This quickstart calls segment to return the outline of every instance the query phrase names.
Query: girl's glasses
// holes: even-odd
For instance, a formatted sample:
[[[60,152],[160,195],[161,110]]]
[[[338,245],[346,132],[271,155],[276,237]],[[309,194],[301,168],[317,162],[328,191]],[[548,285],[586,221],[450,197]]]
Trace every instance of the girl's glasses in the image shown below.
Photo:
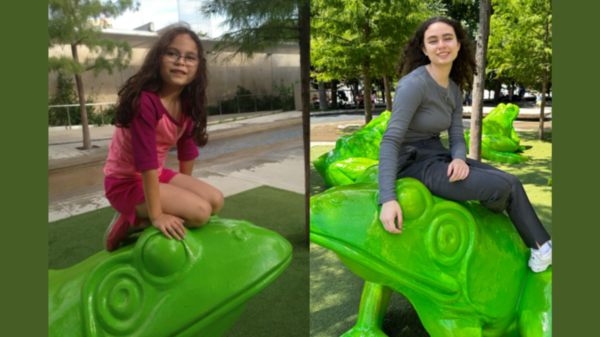
[[[194,66],[198,64],[198,58],[195,56],[186,56],[180,55],[172,51],[168,51],[164,53],[167,60],[174,63],[178,62],[180,58],[183,58],[184,62],[185,65]]]

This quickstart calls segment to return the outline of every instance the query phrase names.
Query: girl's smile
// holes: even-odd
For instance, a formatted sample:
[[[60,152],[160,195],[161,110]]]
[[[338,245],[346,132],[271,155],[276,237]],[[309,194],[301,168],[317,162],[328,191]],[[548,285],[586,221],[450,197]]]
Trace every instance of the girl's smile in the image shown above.
[[[441,22],[437,22],[432,24],[431,24],[425,32],[424,37],[424,44],[423,51],[429,58],[432,64],[436,66],[444,66],[451,65],[456,58],[459,50],[460,50],[460,44],[457,40],[454,30],[451,25]]]
[[[160,74],[164,84],[169,86],[182,87],[190,83],[194,78],[198,65],[198,48],[194,40],[188,34],[178,34],[167,47],[165,53],[162,58],[160,69]]]

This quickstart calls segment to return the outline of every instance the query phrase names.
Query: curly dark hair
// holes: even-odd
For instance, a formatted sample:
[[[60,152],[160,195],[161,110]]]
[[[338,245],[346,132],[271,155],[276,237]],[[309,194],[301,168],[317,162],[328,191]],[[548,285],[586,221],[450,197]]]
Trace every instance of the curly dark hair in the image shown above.
[[[403,76],[411,72],[420,66],[430,64],[429,58],[423,53],[425,32],[431,24],[441,22],[450,25],[454,29],[457,39],[461,46],[457,56],[453,63],[449,77],[462,89],[472,88],[474,76],[477,74],[475,56],[475,44],[469,37],[468,33],[459,22],[445,17],[433,17],[423,22],[406,44],[402,52],[397,69],[400,76]]]
[[[194,40],[197,46],[198,62],[197,70],[194,79],[184,87],[180,97],[187,107],[182,113],[192,118],[193,126],[192,134],[185,136],[192,137],[196,145],[203,146],[208,142],[207,127],[206,89],[207,83],[207,76],[206,61],[203,48],[199,36],[183,24],[179,24],[166,29],[161,34],[147,54],[140,70],[123,84],[118,93],[118,100],[115,107],[116,126],[128,128],[139,106],[142,91],[158,92],[162,85],[160,70],[161,61],[167,47],[175,37],[181,34],[187,34]]]

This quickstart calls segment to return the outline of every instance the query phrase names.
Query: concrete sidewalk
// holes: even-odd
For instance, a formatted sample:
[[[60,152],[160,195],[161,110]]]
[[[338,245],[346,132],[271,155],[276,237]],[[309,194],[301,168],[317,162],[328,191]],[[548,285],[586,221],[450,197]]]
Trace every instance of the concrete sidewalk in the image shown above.
[[[222,191],[225,196],[236,194],[259,186],[266,185],[302,194],[304,193],[303,149],[301,137],[276,143],[264,145],[248,150],[240,151],[209,159],[196,161],[192,176],[208,183]],[[50,174],[62,174],[61,181],[68,181],[70,185],[77,185],[79,179],[88,174],[102,176],[102,163],[106,157],[114,126],[90,128],[93,140],[92,144],[99,147],[90,150],[82,151],[75,148],[81,145],[81,130],[49,131],[49,158]],[[301,112],[293,111],[233,121],[209,126],[209,136],[211,140],[228,138],[250,133],[254,133],[276,128],[287,127],[294,125],[301,129]],[[73,197],[56,197],[49,203],[49,222],[55,221],[101,208],[110,206],[104,195],[103,185],[95,183],[80,190],[84,191]],[[169,155],[165,167],[178,170],[178,163],[174,155]]]
[[[115,127],[111,126],[90,127],[90,134],[92,141],[92,149],[80,150],[83,138],[81,129],[63,130],[55,130],[49,131],[49,148],[48,152],[49,162],[49,170],[61,169],[105,160],[108,154],[108,149]],[[237,115],[230,115],[226,118],[222,116],[210,116],[207,131],[209,135],[209,140],[215,141],[268,130],[302,124],[301,111],[289,111],[291,112],[266,113],[249,113]]]

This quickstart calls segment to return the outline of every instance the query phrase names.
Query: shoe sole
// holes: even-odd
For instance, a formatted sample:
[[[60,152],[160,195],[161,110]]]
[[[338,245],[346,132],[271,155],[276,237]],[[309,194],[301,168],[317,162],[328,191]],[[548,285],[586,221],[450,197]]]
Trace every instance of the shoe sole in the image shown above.
[[[116,212],[111,222],[107,228],[104,234],[103,241],[105,245],[105,249],[108,250],[108,246],[107,243],[108,237],[110,234],[114,226],[118,220],[121,214],[118,212]]]
[[[549,263],[543,266],[532,266],[529,262],[528,264],[531,269],[536,273],[542,272],[546,270],[552,263],[552,262]]]

